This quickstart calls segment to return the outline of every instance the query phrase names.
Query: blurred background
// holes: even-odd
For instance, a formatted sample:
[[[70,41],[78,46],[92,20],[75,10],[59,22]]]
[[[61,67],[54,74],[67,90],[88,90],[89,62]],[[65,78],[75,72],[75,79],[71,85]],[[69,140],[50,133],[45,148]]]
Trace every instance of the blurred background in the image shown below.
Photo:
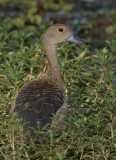
[[[35,28],[36,26],[41,25],[41,24],[46,22],[57,23],[63,23],[69,25],[74,31],[77,35],[84,38],[89,40],[94,48],[100,48],[105,46],[105,42],[106,40],[110,40],[116,38],[116,0],[0,0],[0,23],[2,23],[2,20],[4,16],[6,25],[8,23],[12,24],[12,30],[17,29],[21,29],[25,27],[28,31],[32,32]]]

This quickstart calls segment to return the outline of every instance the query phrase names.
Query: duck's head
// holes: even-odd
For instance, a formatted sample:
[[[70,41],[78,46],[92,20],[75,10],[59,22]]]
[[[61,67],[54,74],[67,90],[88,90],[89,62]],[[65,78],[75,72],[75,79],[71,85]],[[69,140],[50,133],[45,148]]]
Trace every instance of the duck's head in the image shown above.
[[[48,45],[52,43],[53,44],[57,44],[63,42],[71,42],[79,44],[88,44],[87,41],[84,40],[75,35],[69,27],[63,24],[54,24],[50,26],[47,30],[44,37],[45,41],[49,44]]]

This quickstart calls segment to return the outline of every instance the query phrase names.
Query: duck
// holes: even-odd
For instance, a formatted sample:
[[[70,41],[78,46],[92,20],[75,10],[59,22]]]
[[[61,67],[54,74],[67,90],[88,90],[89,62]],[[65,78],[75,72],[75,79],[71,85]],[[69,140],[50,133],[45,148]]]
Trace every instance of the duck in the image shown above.
[[[68,108],[67,100],[62,83],[60,70],[59,67],[56,49],[57,49],[57,45],[60,43],[66,42],[70,42],[80,44],[89,44],[84,40],[75,35],[71,28],[64,24],[52,24],[47,30],[44,35],[44,45],[48,63],[48,67],[46,73],[41,77],[32,80],[23,85],[21,89],[17,95],[12,105],[12,111],[19,116],[18,117],[18,118],[22,118],[23,128],[26,130],[30,130],[33,128],[37,129],[37,122],[39,121],[41,130],[46,124],[52,125],[52,119],[54,115],[58,115],[58,113],[60,117],[65,117],[67,116]]]

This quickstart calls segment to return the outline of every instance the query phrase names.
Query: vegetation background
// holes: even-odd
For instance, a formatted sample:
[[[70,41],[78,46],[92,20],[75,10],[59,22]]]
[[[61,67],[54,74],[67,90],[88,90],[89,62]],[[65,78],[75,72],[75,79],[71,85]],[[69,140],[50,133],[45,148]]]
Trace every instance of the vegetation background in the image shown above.
[[[115,19],[116,15],[116,0],[70,0],[19,0],[1,0],[0,3],[0,160],[81,160],[116,160],[116,138],[115,134],[116,130],[116,50],[116,23]],[[48,130],[48,132],[40,131],[38,123],[38,129],[33,136],[29,134],[29,141],[24,142],[23,129],[21,125],[21,120],[16,121],[17,117],[10,112],[12,103],[16,95],[24,83],[37,77],[39,77],[47,70],[47,64],[46,57],[43,45],[43,36],[46,30],[52,23],[64,23],[70,26],[78,36],[88,39],[90,46],[70,44],[66,43],[59,45],[58,52],[59,63],[62,75],[63,84],[67,96],[69,107],[68,117],[66,118],[65,123],[61,131],[55,129],[51,129],[47,126],[44,127]]]

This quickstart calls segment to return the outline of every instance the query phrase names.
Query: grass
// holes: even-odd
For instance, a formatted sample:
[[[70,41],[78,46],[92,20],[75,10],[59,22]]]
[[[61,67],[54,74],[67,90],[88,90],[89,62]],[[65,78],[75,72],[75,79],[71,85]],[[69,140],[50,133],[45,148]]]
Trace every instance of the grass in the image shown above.
[[[11,105],[16,95],[24,84],[28,81],[41,76],[47,70],[47,63],[43,45],[43,35],[45,31],[51,23],[47,23],[43,22],[42,25],[36,26],[32,32],[25,27],[19,29],[13,28],[10,22],[6,24],[6,20],[1,15],[0,22],[1,20],[0,33],[0,159],[11,160],[20,160],[24,159],[31,160],[84,160],[116,160],[116,139],[115,135],[116,127],[116,79],[115,75],[116,47],[116,40],[112,40],[110,43],[108,40],[104,48],[97,50],[93,53],[89,51],[89,47],[84,45],[78,46],[74,44],[65,43],[58,46],[58,55],[63,84],[67,96],[69,107],[68,115],[65,121],[64,128],[60,131],[53,129],[53,130],[46,126],[48,132],[40,131],[38,123],[38,131],[35,131],[35,135],[28,135],[30,141],[24,142],[23,129],[21,125],[21,120],[16,121],[17,117],[10,113]]]

